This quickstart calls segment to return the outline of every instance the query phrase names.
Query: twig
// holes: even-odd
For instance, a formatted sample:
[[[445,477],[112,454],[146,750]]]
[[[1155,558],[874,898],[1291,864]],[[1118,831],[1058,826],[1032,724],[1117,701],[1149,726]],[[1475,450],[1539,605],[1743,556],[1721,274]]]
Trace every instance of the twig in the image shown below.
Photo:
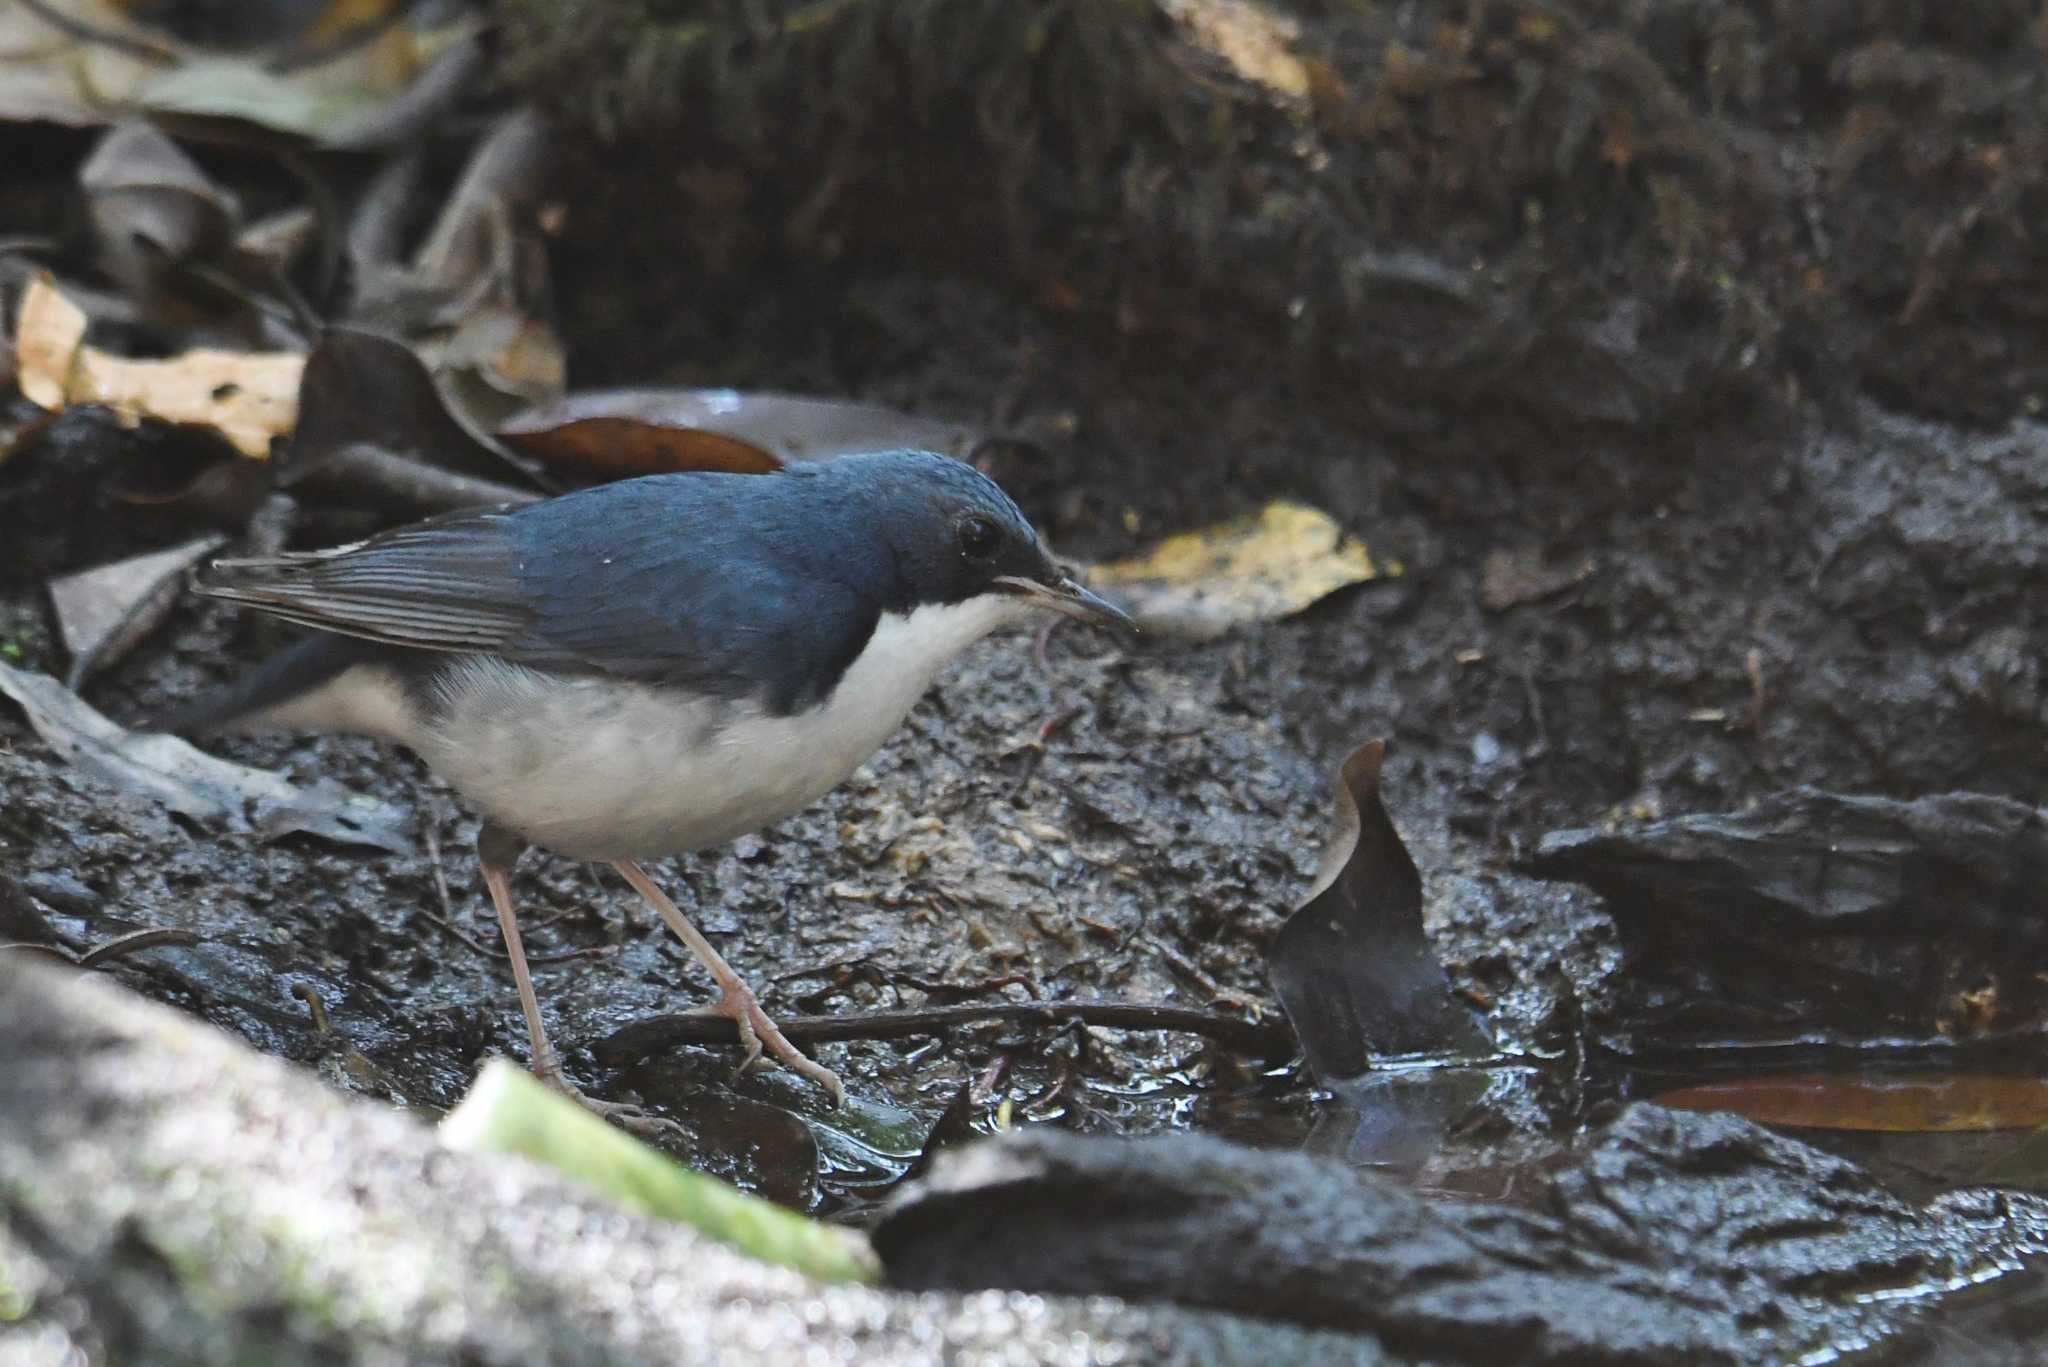
[[[291,989],[293,995],[308,1007],[312,1026],[317,1034],[325,1036],[333,1033],[330,1020],[321,997],[311,984],[301,981],[294,983]]]
[[[440,914],[422,909],[423,915],[481,956],[509,962],[509,953],[502,947],[487,946],[457,924],[444,871],[441,850],[431,813],[423,828],[438,899],[442,910]],[[529,965],[556,963],[580,958],[599,957],[609,952],[609,946],[595,946],[545,954],[528,954],[525,959]]]
[[[1143,937],[1145,945],[1161,958],[1168,966],[1188,981],[1198,987],[1213,1000],[1224,995],[1225,989],[1217,980],[1184,954],[1148,934]]]
[[[452,921],[422,907],[421,914],[479,955],[508,963],[511,955],[501,946],[490,946],[477,939]],[[544,965],[580,959],[603,957],[612,952],[612,946],[591,946],[575,949],[545,953],[527,953],[524,958],[529,965]]]
[[[165,946],[191,947],[200,944],[200,937],[190,930],[173,927],[159,927],[140,930],[104,942],[85,952],[77,961],[79,967],[88,968],[147,949]]]
[[[452,926],[454,920],[452,902],[444,869],[441,848],[435,828],[438,813],[430,804],[426,820],[421,823],[432,870],[434,883],[442,914]]]
[[[103,942],[82,953],[76,953],[64,945],[32,942],[0,943],[0,952],[38,952],[54,957],[71,966],[81,969],[89,969],[143,950],[167,946],[190,947],[201,943],[200,937],[192,931],[174,927],[157,927],[135,931]]]
[[[1201,1035],[1246,1053],[1276,1057],[1296,1050],[1296,1036],[1283,1017],[1257,1022],[1198,1009],[1118,1001],[1070,1000],[1038,1003],[1007,1002],[826,1016],[784,1017],[776,1022],[791,1041],[812,1043],[899,1038],[944,1032],[968,1024],[989,1021],[1055,1026],[1074,1022],[1114,1029],[1171,1031]],[[646,1018],[627,1025],[590,1045],[595,1058],[608,1065],[630,1062],[678,1044],[729,1044],[738,1042],[737,1026],[728,1018],[708,1015],[674,1014]]]
[[[1747,729],[1753,734],[1761,735],[1763,729],[1767,695],[1760,650],[1752,647],[1745,655],[1745,670],[1751,689],[1751,694],[1746,719]]]

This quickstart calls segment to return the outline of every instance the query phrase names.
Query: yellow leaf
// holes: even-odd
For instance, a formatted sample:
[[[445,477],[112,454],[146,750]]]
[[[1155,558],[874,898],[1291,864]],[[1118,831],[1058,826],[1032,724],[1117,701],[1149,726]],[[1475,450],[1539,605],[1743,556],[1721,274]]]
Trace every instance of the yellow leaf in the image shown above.
[[[87,316],[55,288],[46,272],[33,277],[23,294],[17,318],[15,341],[19,386],[24,396],[41,408],[52,410],[63,408],[71,370],[87,328]]]
[[[1092,587],[1110,588],[1144,630],[1199,640],[1212,638],[1241,623],[1282,618],[1301,610],[1342,587],[1402,573],[1396,562],[1376,563],[1363,543],[1347,535],[1327,513],[1295,502],[1277,501],[1252,516],[1199,531],[1171,536],[1141,557],[1092,567],[1086,574]]]
[[[133,360],[81,343],[88,325],[85,313],[60,293],[45,273],[34,278],[23,293],[15,336],[20,388],[27,399],[54,412],[74,403],[109,406],[130,426],[146,419],[214,428],[242,454],[259,459],[268,457],[271,438],[289,433],[296,421],[298,387],[306,358],[296,353],[243,353],[200,348],[168,359]]]
[[[214,428],[243,454],[259,460],[268,456],[272,437],[288,434],[296,420],[298,387],[306,358],[296,353],[245,353],[200,349],[162,360],[131,360],[83,346],[66,393],[69,402],[108,405],[131,424],[145,418]]]

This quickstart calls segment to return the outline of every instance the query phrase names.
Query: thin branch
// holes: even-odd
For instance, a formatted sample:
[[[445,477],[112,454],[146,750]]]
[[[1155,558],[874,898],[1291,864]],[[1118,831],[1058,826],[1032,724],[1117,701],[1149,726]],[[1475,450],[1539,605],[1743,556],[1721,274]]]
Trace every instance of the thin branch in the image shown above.
[[[139,930],[104,941],[81,954],[59,944],[26,942],[0,944],[0,952],[9,951],[43,953],[80,969],[90,969],[140,951],[165,946],[189,947],[201,944],[200,936],[189,930],[175,927],[158,927]]]
[[[1053,1026],[1074,1022],[1123,1030],[1164,1030],[1201,1035],[1248,1054],[1277,1058],[1298,1048],[1293,1030],[1281,1016],[1261,1023],[1198,1009],[1103,1000],[1068,1000],[1027,1003],[1007,1002],[823,1016],[783,1017],[776,1022],[791,1041],[812,1043],[893,1038],[940,1033],[984,1020]],[[690,1013],[649,1017],[627,1025],[591,1045],[592,1053],[607,1066],[629,1062],[678,1044],[731,1044],[739,1040],[734,1022],[728,1018]]]
[[[189,930],[175,927],[159,927],[135,931],[98,944],[83,954],[77,961],[80,968],[88,968],[147,949],[166,946],[191,947],[201,944],[200,936]]]

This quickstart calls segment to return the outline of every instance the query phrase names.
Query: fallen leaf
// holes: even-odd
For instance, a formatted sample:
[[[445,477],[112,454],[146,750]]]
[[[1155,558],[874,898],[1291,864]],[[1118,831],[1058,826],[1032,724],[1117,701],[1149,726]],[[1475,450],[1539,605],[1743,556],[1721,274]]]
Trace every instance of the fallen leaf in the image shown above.
[[[184,571],[225,542],[222,536],[209,536],[166,549],[62,576],[50,582],[49,591],[62,637],[72,661],[66,684],[75,691],[91,671],[116,662],[162,622],[178,596]]]
[[[57,291],[46,275],[37,275],[27,286],[18,305],[14,345],[20,388],[24,396],[43,409],[54,411],[64,407],[73,365],[88,328],[87,314]]]
[[[1325,512],[1303,505],[1279,500],[1251,516],[1200,531],[1171,536],[1137,558],[1089,567],[1084,574],[1091,587],[1104,590],[1131,614],[1143,631],[1193,640],[1210,640],[1243,623],[1280,619],[1300,611],[1338,589],[1403,572],[1398,562],[1375,562],[1364,544],[1349,536]]]
[[[762,474],[792,461],[907,448],[927,449],[965,458],[980,439],[975,429],[864,403],[772,392],[745,392],[726,389],[626,389],[572,394],[558,403],[527,412],[499,427],[498,435],[510,445],[548,464],[605,479],[700,468]]]
[[[146,419],[212,428],[247,457],[267,458],[272,438],[289,433],[297,416],[297,393],[306,358],[294,353],[195,349],[167,359],[136,360],[117,356],[83,343],[85,315],[59,293],[47,275],[39,275],[26,288],[18,316],[15,344],[21,359],[23,392],[45,410],[56,411],[73,404],[97,404],[111,409],[130,427]]]
[[[454,397],[450,407],[479,423],[492,423],[538,403],[554,401],[562,395],[566,381],[567,363],[563,344],[552,328],[509,307],[487,306],[473,310],[435,350],[439,352],[433,370],[445,394]]]
[[[284,276],[315,242],[320,228],[319,214],[309,206],[300,205],[284,209],[251,223],[236,234],[232,247],[235,265],[244,272],[272,276]]]
[[[119,117],[108,105],[175,58],[165,44],[127,19],[116,6],[96,0],[51,0],[50,6],[80,31],[68,31],[23,4],[0,5],[0,118],[15,122],[49,122],[73,126],[98,126]],[[100,41],[78,35],[84,32],[111,35],[114,41]]]
[[[97,774],[127,795],[153,800],[174,813],[271,838],[302,831],[343,844],[374,847],[397,853],[410,853],[403,811],[381,800],[356,794],[329,781],[300,788],[276,772],[243,766],[211,756],[172,735],[128,731],[101,714],[53,678],[0,664],[0,691],[21,706],[35,732],[66,761]]]
[[[629,1209],[684,1224],[764,1262],[793,1269],[820,1281],[875,1282],[880,1267],[867,1239],[858,1232],[812,1220],[745,1193],[707,1174],[691,1171],[612,1126],[504,1059],[491,1059],[461,1103],[440,1124],[441,1143],[462,1152],[517,1154],[547,1166]]]
[[[454,188],[447,192],[436,219],[409,263],[420,287],[463,295],[479,280],[513,273],[508,257],[513,249],[512,209],[532,206],[541,198],[557,167],[557,142],[549,121],[530,108],[518,108],[501,115],[470,155]],[[398,225],[386,223],[372,236],[393,245],[407,234]],[[509,289],[509,282],[493,282],[495,289]],[[560,397],[558,385],[548,402]],[[378,211],[366,203],[363,212]]]
[[[323,330],[306,364],[299,396],[299,418],[293,439],[278,460],[278,483],[290,486],[357,453],[473,476],[516,479],[525,484],[535,483],[525,462],[464,422],[444,398],[418,354],[398,341],[354,328],[331,327]],[[506,488],[493,502],[525,496],[518,488]]]
[[[1499,548],[1488,553],[1483,561],[1478,594],[1481,606],[1492,612],[1551,596],[1577,586],[1592,574],[1595,565],[1591,556],[1557,557],[1539,547],[1523,547],[1511,550]]]
[[[345,0],[315,9],[262,5],[126,6],[101,0],[43,0],[41,6],[0,6],[0,118],[96,127],[142,111],[234,119],[332,146],[362,147],[401,136],[410,125],[390,118],[391,108],[409,101],[450,53],[473,41],[474,25],[463,17],[437,30],[416,27],[408,20],[388,24],[357,0]],[[135,21],[128,9],[216,21],[233,32],[173,33]]]
[[[1300,32],[1297,20],[1250,0],[1162,0],[1161,8],[1179,24],[1190,42],[1224,61],[1239,77],[1258,85],[1290,104],[1305,104],[1310,88],[1310,74],[1307,65],[1290,49]]]
[[[78,174],[103,263],[133,298],[142,298],[161,286],[164,273],[179,264],[214,256],[228,245],[241,211],[233,196],[218,187],[176,143],[148,123],[134,122],[113,127],[102,137]]]
[[[715,433],[665,426],[625,417],[585,417],[539,432],[522,431],[516,426],[500,427],[499,436],[517,449],[550,466],[584,476],[609,479],[698,470],[759,474],[781,469],[783,462],[754,444]]]
[[[1379,785],[1385,745],[1377,740],[1360,747],[1344,762],[1333,797],[1332,828],[1317,877],[1303,901],[1282,926],[1268,955],[1268,974],[1318,1079],[1327,1086],[1368,1073],[1382,1056],[1427,1055],[1487,1056],[1493,1048],[1471,1013],[1454,999],[1445,973],[1423,929],[1420,876],[1382,804]]]
[[[1852,1073],[1765,1075],[1700,1083],[1653,1097],[1654,1104],[1684,1110],[1732,1112],[1763,1124],[1843,1131],[1937,1133],[2032,1128],[2048,1125],[2048,1081],[2037,1075],[1940,1074],[1877,1076]]]
[[[164,360],[135,360],[114,356],[88,346],[80,349],[66,397],[69,402],[99,404],[112,409],[131,424],[146,419],[213,428],[244,455],[261,460],[269,455],[271,439],[290,433],[297,413],[297,393],[305,357],[292,353],[248,353],[199,348]]]

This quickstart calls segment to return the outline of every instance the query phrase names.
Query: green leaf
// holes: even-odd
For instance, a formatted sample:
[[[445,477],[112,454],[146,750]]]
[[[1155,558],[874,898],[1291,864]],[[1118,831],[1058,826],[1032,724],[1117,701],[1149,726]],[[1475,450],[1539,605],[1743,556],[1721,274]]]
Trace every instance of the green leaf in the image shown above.
[[[687,1169],[614,1127],[504,1059],[488,1061],[471,1090],[439,1126],[442,1144],[459,1151],[519,1154],[545,1164],[632,1210],[685,1224],[765,1262],[787,1267],[822,1281],[874,1281],[880,1265],[866,1239],[856,1231],[823,1224],[741,1192],[718,1179]]]

